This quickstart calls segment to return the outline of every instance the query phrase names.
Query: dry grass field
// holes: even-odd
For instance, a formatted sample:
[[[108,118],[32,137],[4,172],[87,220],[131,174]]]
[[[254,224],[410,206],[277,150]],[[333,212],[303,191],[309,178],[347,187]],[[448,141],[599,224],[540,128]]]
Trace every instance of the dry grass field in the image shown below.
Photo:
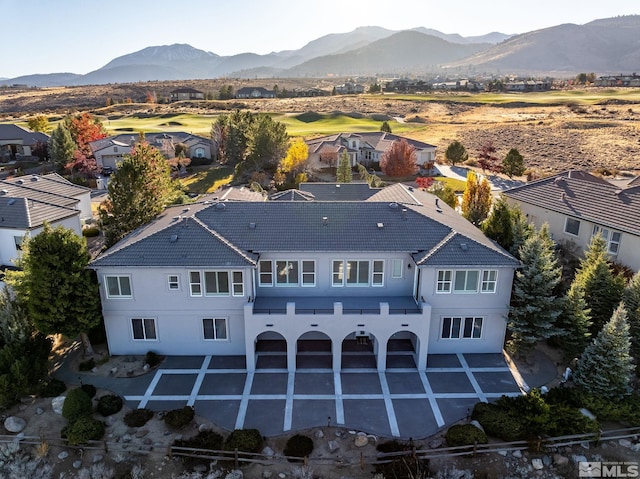
[[[371,118],[391,117],[391,127],[398,133],[436,145],[441,160],[448,144],[456,139],[465,144],[471,159],[475,157],[480,146],[490,140],[495,144],[499,157],[504,157],[510,148],[517,148],[524,157],[527,166],[546,172],[575,168],[625,170],[640,170],[640,89],[563,91],[539,94],[469,95],[446,94],[422,96],[392,95],[363,95],[263,100],[181,102],[170,104],[127,103],[104,107],[106,98],[143,98],[148,90],[161,91],[163,98],[177,84],[153,83],[25,90],[0,89],[0,122],[19,122],[36,113],[43,113],[55,120],[68,113],[88,111],[114,121],[131,119],[140,115],[166,115],[175,114],[208,115],[212,122],[215,115],[238,108],[273,114],[286,120],[302,113],[314,112],[326,115],[322,122],[289,126],[291,135],[313,136],[339,130],[341,122],[346,125],[345,119],[362,118],[362,129],[376,128],[377,123]],[[209,122],[201,121],[184,127],[188,131],[207,135]],[[187,85],[209,92],[217,92],[221,81],[211,81],[204,85],[196,83]],[[337,124],[330,128],[326,116],[335,115]],[[356,131],[359,123],[349,122],[349,131]],[[272,87],[276,81],[272,80],[262,86]]]

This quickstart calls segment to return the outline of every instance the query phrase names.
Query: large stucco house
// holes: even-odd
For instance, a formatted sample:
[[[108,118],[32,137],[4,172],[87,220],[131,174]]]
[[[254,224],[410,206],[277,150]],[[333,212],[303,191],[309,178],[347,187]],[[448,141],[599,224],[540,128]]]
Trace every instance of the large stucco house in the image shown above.
[[[584,252],[594,235],[600,233],[607,242],[607,249],[612,260],[625,265],[636,271],[640,271],[640,185],[636,179],[624,187],[619,186],[580,170],[571,170],[511,189],[504,192],[508,202],[520,207],[530,221],[538,228],[547,222],[555,242],[574,242],[580,252]]]
[[[349,155],[352,168],[360,163],[368,166],[374,163],[379,163],[384,153],[397,141],[404,139],[415,148],[416,156],[416,164],[422,167],[435,161],[436,147],[426,143],[385,132],[365,132],[361,133],[342,133],[315,138],[306,141],[309,155],[307,163],[309,168],[318,169],[337,165],[337,160],[344,151]]]
[[[170,208],[152,222],[135,231],[95,259],[89,267],[96,270],[101,287],[104,320],[111,355],[143,354],[151,350],[164,355],[243,355],[250,371],[265,364],[295,370],[311,358],[339,372],[345,354],[365,355],[380,372],[398,361],[424,371],[429,353],[500,353],[503,347],[513,274],[520,263],[450,208],[428,193],[398,184],[381,189],[372,189],[365,200],[310,200],[311,194],[285,196],[276,201],[224,201],[222,196],[187,206]],[[326,190],[336,189],[338,185],[326,184]]]
[[[145,141],[162,152],[165,157],[170,158],[175,157],[175,146],[180,143],[187,146],[189,158],[199,158],[212,159],[212,144],[210,139],[184,132],[166,132],[164,133],[145,133]],[[139,139],[139,134],[122,134],[90,142],[90,147],[99,167],[107,167],[115,169],[118,162],[122,161],[124,155],[130,154],[135,144]]]
[[[8,161],[20,158],[28,158],[32,156],[34,147],[39,143],[47,144],[49,140],[49,136],[44,133],[32,131],[14,124],[0,124],[0,161]]]

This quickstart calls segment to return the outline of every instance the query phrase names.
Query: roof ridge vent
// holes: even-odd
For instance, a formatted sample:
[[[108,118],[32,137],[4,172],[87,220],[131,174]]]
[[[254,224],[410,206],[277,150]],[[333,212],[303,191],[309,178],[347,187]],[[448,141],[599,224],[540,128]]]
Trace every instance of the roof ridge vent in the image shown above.
[[[224,203],[220,202],[217,202],[215,206],[216,210],[223,211],[226,209],[226,205]]]
[[[393,209],[397,209],[399,207],[398,203],[394,202],[390,203],[389,204],[389,208]]]
[[[560,176],[555,178],[554,183],[557,185],[561,185],[565,183],[565,178]]]

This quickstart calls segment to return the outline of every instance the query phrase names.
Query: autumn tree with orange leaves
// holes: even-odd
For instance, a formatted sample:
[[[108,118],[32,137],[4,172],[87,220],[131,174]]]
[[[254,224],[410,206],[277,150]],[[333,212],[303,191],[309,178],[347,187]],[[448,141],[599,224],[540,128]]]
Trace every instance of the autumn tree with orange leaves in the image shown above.
[[[381,170],[386,176],[393,177],[401,177],[413,175],[419,170],[416,161],[417,156],[415,148],[404,139],[394,141],[390,148],[383,154],[380,163]]]

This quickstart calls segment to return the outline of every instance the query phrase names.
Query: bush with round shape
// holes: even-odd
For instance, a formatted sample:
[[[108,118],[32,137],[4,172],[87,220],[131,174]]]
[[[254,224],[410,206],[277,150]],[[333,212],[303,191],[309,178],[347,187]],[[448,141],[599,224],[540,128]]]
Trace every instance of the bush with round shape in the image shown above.
[[[67,390],[66,386],[64,382],[59,380],[55,378],[51,378],[40,385],[40,397],[55,397],[59,396]]]
[[[82,230],[82,233],[84,237],[94,237],[98,236],[100,233],[100,229],[94,226],[90,226],[92,227],[87,227]]]
[[[288,439],[284,451],[284,455],[289,457],[298,458],[302,458],[307,457],[312,453],[314,446],[313,441],[310,437],[303,435],[297,434]],[[293,459],[287,459],[290,461],[296,461]]]
[[[91,440],[100,440],[104,436],[105,430],[104,423],[91,417],[86,416],[78,419],[63,429],[61,434],[71,445],[84,444]]]
[[[481,430],[470,424],[455,425],[449,428],[445,436],[445,438],[449,447],[453,447],[478,444],[487,444],[488,440],[487,435]]]
[[[124,421],[127,426],[132,427],[141,427],[145,425],[153,416],[154,412],[148,409],[144,408],[140,408],[127,412],[124,417]]]
[[[169,411],[164,415],[163,419],[165,423],[170,427],[176,429],[181,429],[192,421],[194,417],[195,413],[193,408],[189,406],[185,406],[185,407]]]
[[[525,438],[525,431],[522,424],[518,419],[513,417],[506,411],[494,404],[480,402],[475,405],[471,417],[480,423],[488,436],[496,437],[508,441],[516,441]]]
[[[92,403],[91,399],[86,392],[79,388],[69,390],[69,392],[63,404],[62,412],[62,416],[72,423],[82,417],[91,416],[92,410]]]
[[[109,416],[115,414],[121,410],[123,406],[123,402],[121,397],[117,395],[112,394],[103,396],[98,400],[98,405],[97,409],[99,413],[103,416]]]
[[[257,453],[262,450],[263,443],[263,439],[260,433],[257,429],[235,429],[228,437],[225,444],[225,450],[236,450],[244,452]]]
[[[145,363],[147,364],[151,367],[153,367],[157,365],[161,362],[161,358],[159,355],[152,351],[148,351],[145,356]]]
[[[90,384],[83,384],[79,387],[91,398],[95,397],[97,391],[95,387],[96,386],[94,386]]]

